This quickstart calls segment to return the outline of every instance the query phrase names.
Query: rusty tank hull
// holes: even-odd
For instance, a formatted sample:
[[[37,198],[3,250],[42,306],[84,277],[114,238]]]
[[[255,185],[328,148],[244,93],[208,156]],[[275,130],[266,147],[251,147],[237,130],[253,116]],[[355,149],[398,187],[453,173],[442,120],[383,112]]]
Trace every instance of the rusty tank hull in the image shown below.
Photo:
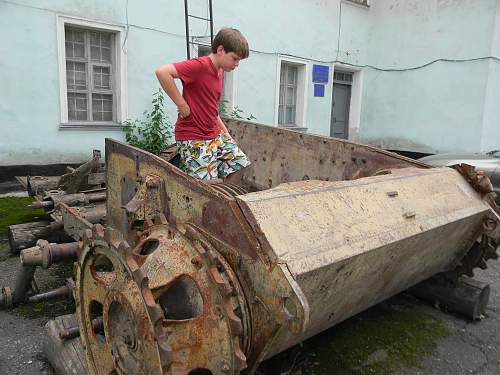
[[[82,221],[83,238],[76,270],[75,294],[80,330],[90,374],[174,374],[178,375],[254,373],[261,361],[280,352],[437,273],[446,272],[453,276],[468,272],[495,257],[500,234],[499,218],[490,193],[472,169],[429,168],[424,164],[370,147],[345,141],[254,124],[230,121],[228,127],[252,161],[237,183],[208,184],[190,177],[176,167],[175,157],[168,162],[138,149],[110,140],[106,142],[107,228]],[[101,318],[104,327],[100,334],[94,332],[93,320]],[[72,220],[72,234],[78,225]]]

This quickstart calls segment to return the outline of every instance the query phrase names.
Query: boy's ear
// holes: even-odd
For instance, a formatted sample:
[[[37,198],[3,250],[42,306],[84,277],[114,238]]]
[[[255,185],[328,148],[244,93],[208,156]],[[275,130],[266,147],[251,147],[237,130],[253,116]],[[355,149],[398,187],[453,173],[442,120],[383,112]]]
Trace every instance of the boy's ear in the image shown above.
[[[225,52],[224,47],[222,45],[218,45],[216,50],[217,52],[217,54],[223,54],[221,53]]]

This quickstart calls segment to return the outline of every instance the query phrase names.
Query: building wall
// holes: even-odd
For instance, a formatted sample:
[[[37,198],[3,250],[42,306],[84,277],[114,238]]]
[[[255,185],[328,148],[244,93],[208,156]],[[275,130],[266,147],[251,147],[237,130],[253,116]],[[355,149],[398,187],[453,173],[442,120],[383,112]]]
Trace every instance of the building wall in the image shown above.
[[[259,123],[276,124],[277,91],[279,86],[278,67],[281,58],[298,58],[308,66],[305,124],[308,132],[329,135],[332,100],[332,69],[352,70],[355,74],[350,117],[350,138],[388,148],[423,152],[474,151],[493,147],[498,133],[499,64],[491,60],[472,62],[439,62],[414,70],[405,70],[439,58],[462,59],[499,54],[499,11],[496,0],[432,0],[428,1],[374,0],[369,8],[338,0],[239,1],[219,0],[214,3],[214,31],[223,26],[237,27],[246,35],[252,49],[249,59],[242,62],[234,75],[234,104],[256,117]],[[28,0],[0,0],[0,32],[3,42],[0,46],[0,123],[3,133],[0,143],[0,165],[41,164],[82,161],[90,157],[92,148],[104,149],[104,138],[109,137],[124,140],[121,129],[60,129],[59,74],[57,47],[57,15],[78,17],[119,27],[127,37],[123,47],[126,53],[127,118],[138,118],[149,106],[152,94],[159,86],[154,75],[155,68],[164,63],[185,59],[184,1],[150,0],[147,7],[140,0],[63,0],[40,0],[35,3]],[[312,64],[329,65],[331,75],[323,97],[313,97]],[[190,0],[191,14],[206,15],[205,0]],[[191,35],[206,35],[208,30],[203,22],[191,21]],[[169,103],[170,119],[175,120],[175,108]],[[377,70],[372,67],[404,70],[396,72]]]
[[[393,149],[428,152],[476,151],[485,147],[480,143],[483,136],[489,137],[491,128],[484,134],[483,117],[491,115],[493,109],[484,107],[490,65],[499,66],[488,60],[459,62],[438,62],[422,68],[397,72],[380,71],[368,68],[365,73],[360,140]],[[420,66],[437,59],[467,59],[491,55],[491,41],[494,34],[494,17],[498,1],[492,0],[479,1],[469,0],[459,0],[407,1],[374,1],[371,11],[372,23],[369,39],[368,64],[378,67],[404,69]]]
[[[482,134],[481,147],[482,150],[493,150],[500,149],[500,61],[489,61],[489,67],[488,78],[486,90],[486,98],[484,108],[484,113]],[[495,27],[492,40],[491,52],[491,56],[500,57],[500,6],[498,6],[496,10],[495,21]]]
[[[89,159],[94,148],[104,151],[104,138],[109,137],[124,141],[124,134],[120,128],[115,130],[103,129],[60,129],[59,73],[57,47],[57,15],[81,18],[121,27],[126,33],[128,16],[128,33],[124,48],[127,52],[127,70],[128,118],[137,118],[149,107],[152,93],[159,87],[153,70],[162,63],[184,59],[185,53],[183,6],[181,1],[176,7],[161,1],[154,2],[156,6],[147,7],[138,0],[128,0],[128,13],[125,7],[126,1],[96,0],[74,1],[39,0],[34,7],[32,0],[0,1],[0,33],[3,41],[0,45],[0,87],[0,125],[4,134],[0,141],[0,165],[76,163]],[[174,107],[170,105],[171,118],[175,115]]]

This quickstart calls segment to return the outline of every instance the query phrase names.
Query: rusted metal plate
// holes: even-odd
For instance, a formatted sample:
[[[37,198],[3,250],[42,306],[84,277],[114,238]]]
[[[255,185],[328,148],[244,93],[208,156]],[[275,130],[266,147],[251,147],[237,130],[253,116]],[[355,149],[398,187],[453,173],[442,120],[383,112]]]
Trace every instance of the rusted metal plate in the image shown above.
[[[134,219],[127,216],[126,207],[146,183],[148,176],[156,176],[158,180],[157,196],[146,199],[145,194],[140,204],[147,205],[153,199],[158,202],[157,214],[164,213],[170,222],[190,222],[199,224],[213,213],[206,211],[207,203],[224,207],[225,216],[219,218],[224,220],[225,224],[238,228],[227,231],[219,232],[215,235],[248,255],[256,258],[258,245],[247,222],[241,213],[233,198],[218,191],[200,180],[188,176],[177,168],[160,158],[138,149],[108,139],[106,144],[107,186],[113,186],[108,190],[107,209],[107,222],[113,227],[124,233],[135,235],[132,229],[134,225]],[[208,230],[213,233],[217,228],[208,226]],[[239,230],[239,236],[235,236],[235,230]],[[129,240],[134,241],[133,236],[129,236]],[[143,215],[142,220],[147,219]]]
[[[342,180],[350,180],[374,175],[390,168],[412,167],[429,168],[423,163],[372,147],[338,139],[291,131],[274,127],[229,120],[227,124],[228,128],[252,162],[251,166],[245,169],[244,178],[247,184],[259,190],[275,187],[281,183],[294,181],[309,180],[337,181]]]
[[[490,208],[456,171],[446,168],[428,170],[412,168],[394,174],[343,182],[306,181],[283,184],[277,188],[236,197],[256,232],[261,232],[268,246],[262,246],[274,253],[269,255],[285,266],[306,297],[310,311],[310,322],[300,339],[305,339],[434,274],[454,267],[477,238]],[[279,351],[297,342],[297,336],[291,336],[276,345],[272,350]]]

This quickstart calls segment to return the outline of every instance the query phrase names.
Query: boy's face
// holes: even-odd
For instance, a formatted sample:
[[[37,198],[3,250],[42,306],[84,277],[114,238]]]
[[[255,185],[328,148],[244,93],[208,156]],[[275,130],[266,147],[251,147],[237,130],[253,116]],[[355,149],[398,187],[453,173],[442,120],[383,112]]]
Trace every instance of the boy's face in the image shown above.
[[[226,52],[223,47],[224,46],[219,46],[217,49],[217,53],[216,53],[219,66],[226,72],[229,72],[234,70],[238,66],[241,59],[236,53],[232,52]]]

